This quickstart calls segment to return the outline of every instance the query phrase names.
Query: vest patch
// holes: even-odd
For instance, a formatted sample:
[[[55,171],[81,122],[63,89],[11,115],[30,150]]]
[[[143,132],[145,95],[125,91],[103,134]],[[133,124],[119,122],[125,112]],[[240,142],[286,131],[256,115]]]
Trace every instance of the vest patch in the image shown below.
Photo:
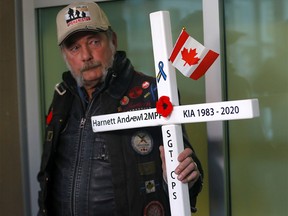
[[[158,201],[151,201],[144,209],[144,216],[164,216],[164,208],[162,204]]]
[[[131,141],[131,145],[134,151],[139,154],[142,155],[146,155],[150,153],[152,151],[153,147],[153,141],[152,137],[147,131],[141,130],[142,131],[138,131],[132,136]]]

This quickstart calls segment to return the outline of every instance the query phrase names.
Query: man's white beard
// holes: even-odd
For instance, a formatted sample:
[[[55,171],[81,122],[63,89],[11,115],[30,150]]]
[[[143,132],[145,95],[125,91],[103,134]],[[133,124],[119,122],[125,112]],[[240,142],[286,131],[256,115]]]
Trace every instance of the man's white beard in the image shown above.
[[[71,68],[67,61],[66,60],[66,64],[71,73],[71,74],[77,83],[77,84],[79,87],[83,87],[85,84],[85,80],[83,79],[83,75],[82,73],[86,71],[85,70],[81,70],[81,72],[78,76],[75,72],[74,74],[74,72]],[[108,66],[107,64],[102,71],[102,74],[101,79],[99,83],[104,82],[105,79],[107,75],[108,71],[109,68],[112,67],[114,59],[114,55],[113,55],[109,63],[108,62]],[[90,68],[88,67],[87,67],[86,70]]]
[[[76,75],[69,67],[69,69],[71,73],[71,74],[77,83],[77,84],[79,87],[83,87],[85,83],[85,80],[83,78],[82,71],[80,75]],[[103,82],[105,79],[107,75],[109,66],[108,68],[105,67],[102,72],[102,76],[100,82]]]

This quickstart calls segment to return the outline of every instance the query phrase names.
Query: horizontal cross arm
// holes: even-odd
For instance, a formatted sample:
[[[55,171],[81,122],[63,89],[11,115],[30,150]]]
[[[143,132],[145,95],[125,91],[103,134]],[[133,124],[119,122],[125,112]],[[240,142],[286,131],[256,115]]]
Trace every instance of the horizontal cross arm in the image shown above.
[[[258,99],[248,99],[244,100],[240,100],[199,104],[191,105],[174,106],[172,114],[167,118],[162,117],[161,115],[156,112],[156,108],[127,112],[117,113],[105,115],[94,116],[91,118],[93,130],[95,132],[100,132],[118,130],[136,128],[157,126],[175,124],[194,123],[201,122],[246,119],[254,118],[259,116],[259,108]]]

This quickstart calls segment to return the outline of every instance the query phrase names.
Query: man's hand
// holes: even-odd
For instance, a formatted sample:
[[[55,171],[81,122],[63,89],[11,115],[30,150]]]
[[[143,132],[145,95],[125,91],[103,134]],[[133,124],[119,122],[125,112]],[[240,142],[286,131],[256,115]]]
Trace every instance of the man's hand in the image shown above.
[[[177,174],[177,179],[183,183],[187,183],[189,184],[189,188],[191,188],[198,179],[200,175],[197,165],[193,160],[191,156],[193,152],[191,148],[186,148],[179,154],[178,158],[179,164],[176,168],[175,170],[175,174]],[[164,147],[160,145],[159,149],[160,151],[160,155],[162,162],[162,167],[164,180],[167,182],[167,175],[165,159]]]

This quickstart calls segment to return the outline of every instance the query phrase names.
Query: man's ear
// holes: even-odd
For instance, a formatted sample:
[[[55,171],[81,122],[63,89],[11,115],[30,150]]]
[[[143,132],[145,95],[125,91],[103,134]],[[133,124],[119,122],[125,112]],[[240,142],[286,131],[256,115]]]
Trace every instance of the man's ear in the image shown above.
[[[114,31],[112,37],[112,42],[114,45],[117,50],[118,41],[117,40],[117,35]]]

